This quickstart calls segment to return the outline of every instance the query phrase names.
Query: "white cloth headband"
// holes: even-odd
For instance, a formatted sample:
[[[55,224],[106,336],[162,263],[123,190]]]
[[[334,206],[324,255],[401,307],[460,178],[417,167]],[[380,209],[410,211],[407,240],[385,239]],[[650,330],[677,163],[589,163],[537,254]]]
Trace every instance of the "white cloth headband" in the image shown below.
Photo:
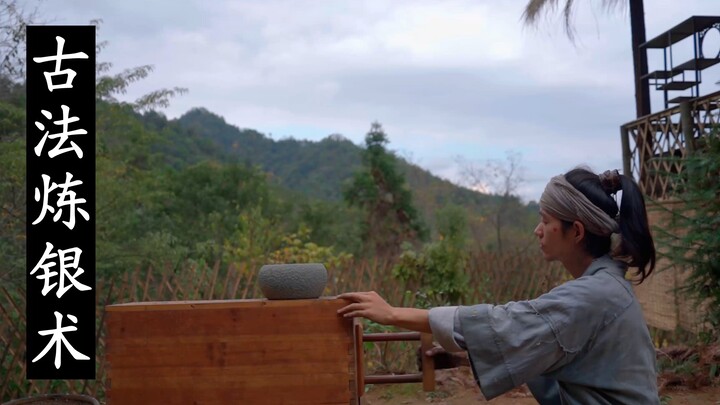
[[[619,224],[605,212],[594,204],[583,194],[575,188],[566,180],[563,175],[553,177],[547,185],[540,199],[540,207],[550,215],[559,219],[570,222],[579,221],[585,226],[588,232],[602,236],[606,236],[619,232]]]

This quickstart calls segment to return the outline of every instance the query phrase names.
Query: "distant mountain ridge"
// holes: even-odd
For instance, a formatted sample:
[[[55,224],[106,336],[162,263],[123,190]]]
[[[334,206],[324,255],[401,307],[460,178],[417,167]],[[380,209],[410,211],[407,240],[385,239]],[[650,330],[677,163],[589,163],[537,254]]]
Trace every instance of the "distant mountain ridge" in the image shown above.
[[[209,160],[225,163],[238,163],[258,167],[269,176],[270,182],[278,187],[278,192],[289,200],[304,199],[342,206],[342,192],[361,165],[362,148],[341,135],[333,134],[319,141],[290,139],[275,140],[253,129],[241,129],[228,123],[220,116],[202,108],[196,108],[171,121],[156,113],[146,113],[142,118],[145,124],[164,135],[164,141],[157,151],[166,162],[177,168]],[[398,157],[398,167],[404,173],[416,207],[431,230],[435,230],[436,214],[448,205],[456,205],[465,210],[472,240],[480,246],[493,249],[496,245],[498,207],[505,207],[502,222],[502,238],[515,241],[515,246],[526,246],[532,238],[532,229],[537,218],[537,204],[526,205],[514,196],[509,204],[501,204],[502,197],[485,194],[456,185]],[[392,134],[387,135],[392,141]]]
[[[301,192],[311,197],[329,200],[341,200],[343,186],[361,166],[361,156],[362,148],[341,135],[333,134],[318,142],[292,139],[274,140],[253,129],[241,129],[228,123],[221,117],[203,108],[196,108],[189,111],[176,120],[178,124],[194,136],[209,140],[234,159],[259,166],[270,175],[276,182],[289,189]],[[418,207],[424,213],[429,214],[449,203],[453,203],[477,209],[496,200],[494,197],[461,187],[440,178],[417,166],[398,158],[398,165],[404,172]],[[391,140],[393,134],[388,134]]]

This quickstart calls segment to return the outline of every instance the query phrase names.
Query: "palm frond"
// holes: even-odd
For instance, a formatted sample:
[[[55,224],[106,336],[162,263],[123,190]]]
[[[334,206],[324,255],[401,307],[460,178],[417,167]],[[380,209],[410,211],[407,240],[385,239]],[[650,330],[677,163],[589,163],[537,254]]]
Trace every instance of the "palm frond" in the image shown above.
[[[555,12],[559,4],[559,0],[529,0],[522,15],[523,24],[530,26],[536,25],[542,15],[546,15]],[[564,23],[564,28],[567,35],[571,40],[574,38],[573,15],[575,0],[564,0],[563,10],[562,11]],[[608,12],[614,11],[613,9],[627,6],[631,0],[601,0],[603,8]]]

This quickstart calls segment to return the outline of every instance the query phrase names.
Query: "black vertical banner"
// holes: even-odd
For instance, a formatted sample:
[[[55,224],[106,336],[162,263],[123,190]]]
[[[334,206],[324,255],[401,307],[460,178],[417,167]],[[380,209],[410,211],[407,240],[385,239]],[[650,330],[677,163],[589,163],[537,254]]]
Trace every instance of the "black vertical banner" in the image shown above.
[[[95,356],[96,321],[95,316],[95,105],[95,26],[27,26],[27,151],[27,240],[26,359],[27,379],[95,379]]]

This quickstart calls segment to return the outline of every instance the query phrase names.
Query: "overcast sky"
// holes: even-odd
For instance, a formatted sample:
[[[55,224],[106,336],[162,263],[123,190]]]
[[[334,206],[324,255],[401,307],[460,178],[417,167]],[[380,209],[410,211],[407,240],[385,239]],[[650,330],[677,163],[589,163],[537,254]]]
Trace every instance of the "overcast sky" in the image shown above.
[[[158,88],[179,86],[189,88],[189,93],[174,100],[164,114],[174,119],[193,107],[205,107],[239,128],[252,128],[278,139],[289,137],[318,140],[337,132],[360,145],[373,120],[381,122],[391,141],[389,148],[438,176],[460,182],[458,158],[478,164],[487,159],[504,159],[507,151],[520,152],[525,172],[520,194],[526,200],[538,199],[548,179],[583,163],[598,171],[622,167],[619,126],[633,119],[635,112],[628,10],[605,11],[597,1],[577,1],[575,45],[566,38],[558,15],[543,21],[536,30],[522,27],[520,19],[526,0],[408,1],[192,0],[142,1],[50,0],[40,3],[40,16],[57,24],[85,24],[94,19],[102,19],[98,39],[110,42],[98,60],[112,62],[115,71],[146,64],[155,65],[154,74],[131,88],[126,98],[133,98]],[[719,15],[719,0],[645,0],[648,40],[692,15]],[[719,69],[705,70],[702,92],[718,91]],[[676,59],[690,57],[691,43],[684,42],[674,48]],[[650,70],[662,68],[662,51],[650,54]],[[709,44],[715,53],[720,47],[720,33],[715,32]],[[658,93],[653,98],[653,110],[661,107]],[[29,8],[39,3],[26,0]]]

